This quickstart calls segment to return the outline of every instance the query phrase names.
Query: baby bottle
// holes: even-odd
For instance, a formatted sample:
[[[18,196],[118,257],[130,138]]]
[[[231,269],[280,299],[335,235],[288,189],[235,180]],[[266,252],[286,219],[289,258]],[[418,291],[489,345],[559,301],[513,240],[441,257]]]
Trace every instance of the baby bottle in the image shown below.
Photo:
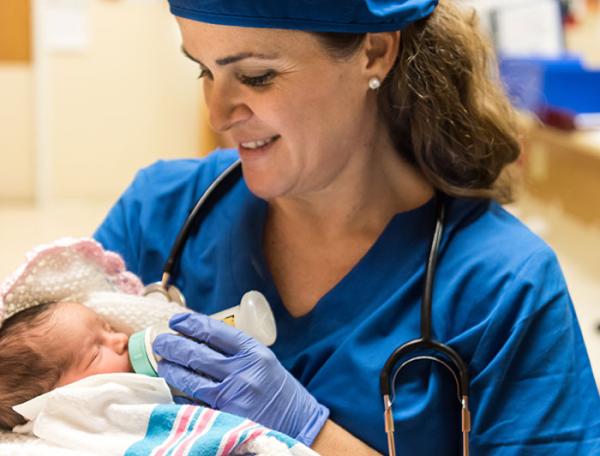
[[[211,317],[222,321],[242,331],[267,346],[272,345],[276,339],[276,325],[271,309],[266,299],[260,292],[250,291],[244,294],[239,305],[211,315]],[[160,358],[152,352],[152,343],[159,334],[166,333],[179,334],[171,329],[166,321],[149,327],[130,336],[128,344],[128,352],[132,367],[136,373],[156,377],[158,369],[156,364]]]

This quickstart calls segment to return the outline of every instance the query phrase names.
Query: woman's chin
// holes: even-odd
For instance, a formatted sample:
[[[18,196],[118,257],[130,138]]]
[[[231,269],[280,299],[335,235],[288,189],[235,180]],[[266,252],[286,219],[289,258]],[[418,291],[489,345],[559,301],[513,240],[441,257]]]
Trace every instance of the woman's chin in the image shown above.
[[[282,192],[277,190],[271,186],[267,185],[263,182],[258,182],[246,181],[248,187],[251,193],[252,193],[257,197],[268,201],[273,199],[279,196],[281,196]]]
[[[275,172],[260,172],[250,167],[244,167],[244,164],[242,163],[244,179],[249,190],[256,196],[265,200],[269,200],[281,196],[286,193],[286,187],[280,176]]]

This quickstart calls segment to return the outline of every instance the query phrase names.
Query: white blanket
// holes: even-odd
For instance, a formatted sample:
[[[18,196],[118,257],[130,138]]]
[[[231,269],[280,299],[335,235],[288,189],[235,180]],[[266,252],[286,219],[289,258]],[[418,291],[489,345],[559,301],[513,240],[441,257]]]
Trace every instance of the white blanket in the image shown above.
[[[37,437],[44,443],[33,443],[23,437],[0,440],[0,455],[80,455],[124,455],[151,454],[145,452],[149,442],[157,448],[186,448],[182,454],[199,455],[215,454],[219,455],[252,453],[265,456],[272,455],[315,456],[315,452],[300,444],[247,420],[199,406],[180,406],[173,404],[170,391],[163,379],[143,376],[137,374],[121,373],[96,375],[57,389],[15,407],[17,411],[30,420],[28,424],[15,428],[16,432]],[[204,433],[200,424],[203,419],[211,420]],[[173,423],[168,422],[168,416],[173,416]],[[188,425],[182,427],[183,419]],[[21,446],[26,441],[26,448]],[[152,434],[152,439],[146,438]]]

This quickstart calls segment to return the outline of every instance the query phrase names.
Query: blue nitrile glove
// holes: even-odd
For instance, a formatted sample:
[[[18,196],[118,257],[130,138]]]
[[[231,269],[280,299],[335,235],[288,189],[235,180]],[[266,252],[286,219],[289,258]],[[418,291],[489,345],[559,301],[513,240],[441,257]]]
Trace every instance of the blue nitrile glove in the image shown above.
[[[171,385],[187,395],[206,403],[213,408],[247,418],[272,429],[285,433],[308,446],[312,444],[329,416],[329,410],[318,402],[279,362],[271,350],[233,327],[204,315],[193,313],[175,315],[169,322],[171,328],[187,337],[168,334],[158,335],[152,349],[163,358],[158,364],[158,374]]]

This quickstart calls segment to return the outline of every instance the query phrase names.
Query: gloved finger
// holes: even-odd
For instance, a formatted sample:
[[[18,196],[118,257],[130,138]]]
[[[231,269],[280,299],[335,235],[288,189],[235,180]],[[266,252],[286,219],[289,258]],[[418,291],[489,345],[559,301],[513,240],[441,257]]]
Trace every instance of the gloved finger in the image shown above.
[[[231,361],[225,356],[205,344],[183,337],[170,334],[160,334],[155,340],[153,344],[153,351],[163,358],[167,360],[208,376],[220,381],[222,380],[234,370]]]
[[[194,405],[197,403],[196,402],[186,397],[177,395],[173,395],[173,400],[176,404],[183,405]]]
[[[179,314],[171,318],[169,324],[171,328],[180,333],[205,343],[213,347],[227,355],[232,355],[240,351],[245,348],[252,346],[257,343],[253,339],[229,325],[202,314],[194,313],[189,313],[185,314]]]
[[[171,387],[172,391],[173,402],[180,405],[193,405],[206,407],[210,407],[209,404],[199,400],[194,399],[185,395],[184,393]]]
[[[213,380],[179,365],[166,360],[161,360],[158,364],[158,375],[163,378],[171,386],[179,390],[190,397],[207,404],[213,408],[217,408],[217,400],[219,392],[219,384]]]

